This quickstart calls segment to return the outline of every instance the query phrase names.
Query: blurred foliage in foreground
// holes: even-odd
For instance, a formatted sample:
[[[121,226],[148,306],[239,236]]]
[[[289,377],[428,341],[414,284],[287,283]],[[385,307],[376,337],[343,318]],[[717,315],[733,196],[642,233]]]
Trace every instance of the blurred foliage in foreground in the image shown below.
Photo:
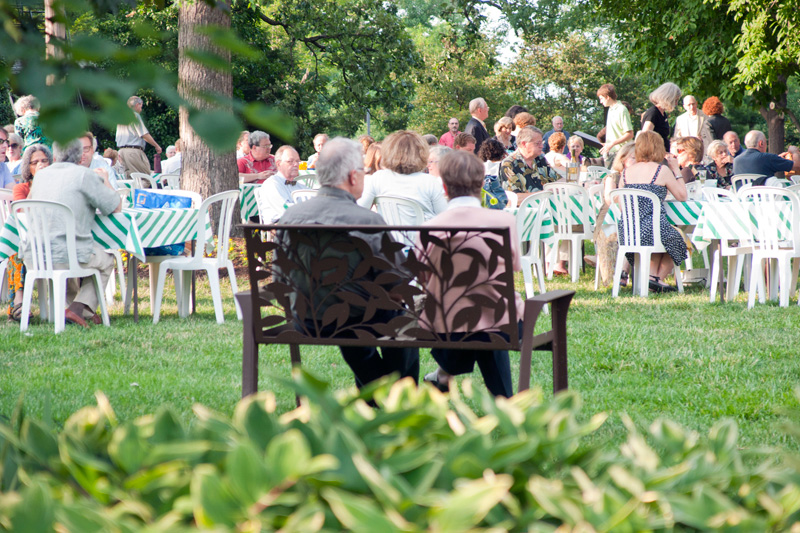
[[[528,391],[508,400],[474,396],[469,383],[448,398],[428,386],[418,388],[409,380],[374,387],[375,410],[353,391],[332,392],[327,384],[303,373],[291,385],[304,398],[301,408],[277,416],[274,398],[269,392],[242,400],[230,419],[197,405],[195,420],[186,428],[169,409],[128,422],[118,421],[106,397],[97,393],[97,406],[79,409],[59,431],[50,424],[26,418],[20,405],[9,424],[0,425],[0,529],[19,531],[236,531],[440,531],[600,531],[703,530],[786,531],[797,521],[800,504],[800,480],[795,460],[778,461],[773,452],[739,450],[735,423],[723,420],[704,438],[662,419],[643,432],[628,424],[628,441],[618,449],[593,449],[583,439],[604,424],[605,414],[598,414],[581,423],[579,397],[571,392],[543,402],[541,392]],[[476,399],[485,414],[478,416],[463,397]]]

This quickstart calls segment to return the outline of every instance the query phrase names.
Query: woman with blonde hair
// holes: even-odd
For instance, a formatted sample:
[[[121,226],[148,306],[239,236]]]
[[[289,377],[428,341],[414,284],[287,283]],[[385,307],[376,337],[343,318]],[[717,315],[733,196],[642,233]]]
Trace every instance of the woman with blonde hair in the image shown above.
[[[670,145],[669,138],[670,134],[670,130],[668,122],[668,114],[673,111],[680,101],[682,94],[681,89],[674,83],[666,82],[650,93],[649,100],[653,105],[641,116],[642,131],[654,131],[662,137],[665,148],[668,152]]]
[[[381,169],[365,178],[363,193],[357,204],[370,209],[376,196],[388,195],[413,200],[421,205],[425,221],[446,209],[447,204],[441,180],[424,172],[427,168],[430,150],[428,145],[417,132],[402,130],[389,135],[381,144]]]
[[[511,118],[507,117],[503,117],[494,123],[495,136],[492,138],[502,144],[504,148],[507,152],[513,152],[516,148],[515,137],[511,134],[514,129],[514,124]]]
[[[657,133],[650,131],[640,133],[635,142],[635,164],[623,169],[620,184],[624,188],[646,191],[655,194],[662,204],[668,191],[679,201],[686,201],[687,191],[674,159],[668,159],[669,166],[662,164],[666,154],[661,136]],[[666,253],[653,254],[651,260],[650,289],[656,292],[672,292],[675,288],[662,282],[673,270],[673,264],[680,264],[686,259],[687,253],[686,244],[679,232],[669,224],[662,208],[660,221],[661,237]],[[652,224],[653,204],[649,199],[640,199],[639,204],[641,239],[643,245],[653,244],[653,228]],[[618,226],[619,242],[624,245],[628,240],[621,220]],[[633,264],[633,255],[628,253],[627,259],[629,263]]]
[[[369,145],[364,156],[364,168],[367,175],[373,174],[382,168],[380,164],[381,158],[381,143],[376,142]]]

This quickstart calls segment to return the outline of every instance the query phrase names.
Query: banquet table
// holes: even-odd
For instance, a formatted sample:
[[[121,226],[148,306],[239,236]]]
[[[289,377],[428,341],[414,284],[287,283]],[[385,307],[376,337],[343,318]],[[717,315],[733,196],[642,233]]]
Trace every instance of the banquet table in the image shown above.
[[[250,222],[250,217],[258,217],[258,208],[255,193],[260,184],[244,184],[239,187],[240,193],[240,210],[242,223],[246,223]]]

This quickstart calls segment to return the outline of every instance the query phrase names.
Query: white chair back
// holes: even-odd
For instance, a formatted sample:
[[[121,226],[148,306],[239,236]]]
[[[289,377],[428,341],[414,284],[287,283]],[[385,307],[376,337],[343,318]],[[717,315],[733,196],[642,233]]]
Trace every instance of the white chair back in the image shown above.
[[[116,179],[117,189],[133,189],[137,188],[136,180],[130,179]]]
[[[161,182],[163,189],[172,190],[180,190],[180,174],[174,173],[164,174],[158,177]]]
[[[618,202],[620,209],[620,223],[623,231],[618,235],[620,246],[646,248],[653,248],[656,253],[664,250],[661,240],[661,226],[660,222],[661,212],[661,202],[655,194],[648,191],[624,188],[615,190],[610,193],[611,200]],[[643,238],[641,212],[643,202],[652,202],[652,212],[653,244],[643,245]]]
[[[7,189],[0,189],[0,226],[3,225],[10,214],[10,207],[13,200],[13,195],[11,191]]]
[[[149,175],[142,173],[135,172],[131,173],[131,177],[134,181],[137,188],[141,189],[148,188],[153,189],[157,189],[157,184],[155,180]]]
[[[31,253],[31,262],[28,270],[53,271],[53,264],[51,243],[54,237],[64,234],[66,242],[69,270],[80,269],[77,257],[75,237],[76,233],[74,214],[68,206],[57,202],[37,200],[20,200],[11,204],[12,213],[18,220],[22,219],[26,234],[26,240],[30,243]]]
[[[524,254],[538,257],[541,230],[543,220],[550,207],[550,200],[552,197],[552,193],[548,191],[541,191],[532,194],[525,198],[518,208],[516,216],[516,224],[517,234],[522,245],[528,244],[529,250]]]
[[[421,225],[424,221],[424,215],[422,207],[418,202],[405,198],[396,197],[387,195],[380,195],[375,197],[374,202],[378,212],[389,225]]]
[[[787,189],[796,193],[800,193],[800,183],[794,185],[788,186]]]
[[[791,181],[792,185],[800,185],[800,175],[791,175],[793,176],[789,176],[789,180]]]
[[[300,203],[310,199],[316,196],[318,191],[314,189],[302,189],[298,190],[291,191],[292,200],[296,203]]]
[[[729,190],[717,188],[703,188],[702,193],[706,201],[713,203],[717,203],[723,201],[727,201],[736,202],[737,200],[736,194]]]
[[[320,185],[317,179],[315,170],[305,171],[299,171],[299,176],[296,181],[306,189],[319,189]]]
[[[738,195],[743,206],[748,209],[755,220],[755,226],[753,230],[754,240],[752,244],[754,249],[773,252],[782,249],[790,248],[796,250],[800,247],[800,199],[796,193],[783,188],[763,187],[753,187]],[[791,235],[786,234],[787,217],[791,228]],[[787,200],[790,204],[791,213],[787,213],[785,208]]]
[[[202,260],[205,254],[207,239],[205,226],[208,210],[212,204],[220,203],[219,223],[217,229],[217,241],[213,253],[216,260],[215,262],[218,268],[227,267],[230,233],[233,211],[238,202],[239,190],[232,190],[219,193],[208,198],[200,205],[197,215],[196,224],[197,245],[194,251],[194,260]]]
[[[553,215],[557,233],[569,235],[574,234],[573,227],[577,225],[583,226],[583,233],[589,233],[593,230],[590,220],[590,213],[593,203],[586,189],[580,185],[568,183],[549,183],[544,185],[544,190],[552,193],[553,197],[550,203],[556,206]]]
[[[734,174],[731,179],[732,185],[732,189],[738,192],[741,186],[748,185],[752,185],[752,182],[757,179],[763,177],[763,175],[755,174]]]

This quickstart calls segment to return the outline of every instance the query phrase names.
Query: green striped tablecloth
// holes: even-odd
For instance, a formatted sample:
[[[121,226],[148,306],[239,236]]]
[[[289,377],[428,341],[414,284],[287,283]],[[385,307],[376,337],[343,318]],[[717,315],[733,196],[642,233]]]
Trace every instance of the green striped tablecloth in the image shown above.
[[[93,239],[106,249],[124,249],[144,262],[145,258],[144,248],[154,247],[185,242],[195,238],[195,221],[197,214],[197,209],[182,209],[167,208],[163,209],[125,209],[120,213],[113,213],[107,216],[97,215],[92,230]],[[18,252],[20,242],[19,231],[14,218],[10,217],[0,232],[0,261]],[[206,236],[210,239],[213,235],[210,220],[206,219]]]
[[[240,209],[242,222],[245,223],[249,222],[250,217],[257,217],[259,212],[255,194],[256,189],[262,185],[260,184],[244,184],[239,187],[240,193]]]
[[[735,202],[705,203],[692,237],[692,243],[699,249],[703,249],[709,245],[712,240],[719,239],[746,241],[752,239],[757,230],[758,222],[755,216],[751,213],[746,204]],[[777,226],[778,234],[781,239],[788,239],[792,238],[791,217],[791,202],[780,202],[776,203],[777,211],[769,222]]]

